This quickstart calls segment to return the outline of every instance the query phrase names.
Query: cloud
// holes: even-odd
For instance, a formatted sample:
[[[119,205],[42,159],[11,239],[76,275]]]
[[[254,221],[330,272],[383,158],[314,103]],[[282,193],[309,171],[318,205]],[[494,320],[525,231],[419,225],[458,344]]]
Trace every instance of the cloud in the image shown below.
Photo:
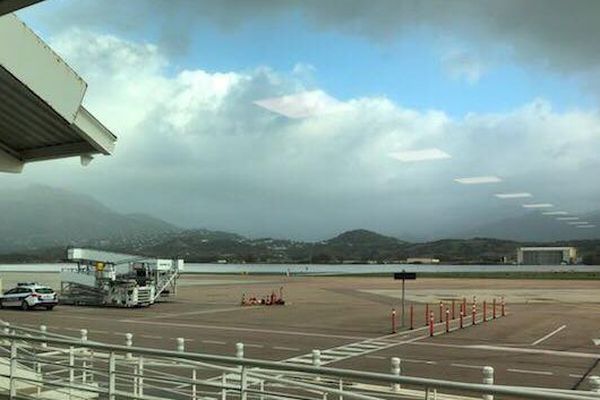
[[[409,109],[383,96],[354,97],[338,103],[334,113],[308,113],[310,118],[284,119],[253,104],[258,99],[271,99],[298,92],[325,99],[330,95],[295,75],[265,67],[241,71],[209,71],[201,68],[187,69],[170,64],[162,46],[125,40],[117,36],[79,29],[66,31],[50,38],[50,43],[89,83],[87,106],[120,137],[113,157],[98,157],[85,169],[75,160],[55,161],[51,169],[45,164],[30,164],[19,181],[47,183],[89,193],[121,212],[147,212],[182,225],[224,229],[252,235],[270,235],[308,239],[323,238],[341,230],[362,227],[402,236],[408,231],[419,236],[443,235],[440,226],[457,232],[470,221],[513,215],[521,209],[504,203],[501,208],[486,200],[493,193],[484,185],[465,194],[464,186],[451,184],[453,176],[479,177],[484,170],[502,177],[503,190],[521,186],[570,210],[581,211],[596,206],[600,190],[593,182],[600,163],[596,150],[600,144],[600,115],[579,110],[556,111],[541,98],[504,113],[469,114],[463,118],[450,117],[442,110]],[[454,154],[446,163],[399,163],[389,155],[423,148],[429,155]],[[3,183],[15,182],[8,176]]]
[[[449,52],[443,56],[441,60],[443,69],[450,78],[456,80],[463,80],[470,84],[474,84],[478,82],[484,73],[485,68],[481,60],[479,60],[469,53],[464,51],[458,51],[454,50]]]
[[[492,54],[498,51],[508,58],[529,66],[545,68],[571,77],[580,76],[584,87],[595,94],[600,86],[600,50],[597,38],[600,34],[600,25],[597,17],[600,13],[600,2],[593,0],[581,0],[574,2],[559,0],[510,0],[489,2],[458,0],[451,3],[438,0],[420,1],[379,0],[376,7],[368,0],[331,0],[325,3],[318,0],[273,2],[266,0],[214,0],[192,1],[132,0],[120,2],[90,2],[82,6],[74,0],[37,5],[31,12],[52,6],[51,12],[39,15],[47,27],[58,29],[75,25],[103,28],[108,25],[119,32],[147,30],[148,21],[153,20],[153,31],[158,33],[158,43],[170,52],[185,52],[190,40],[189,31],[193,25],[210,23],[227,32],[236,31],[253,22],[277,24],[283,15],[301,15],[314,30],[331,31],[367,38],[378,43],[387,43],[418,30],[427,30],[441,42],[467,43],[470,53],[451,51],[444,62],[451,75],[474,83],[481,76],[483,63],[481,57],[474,58],[473,54]]]

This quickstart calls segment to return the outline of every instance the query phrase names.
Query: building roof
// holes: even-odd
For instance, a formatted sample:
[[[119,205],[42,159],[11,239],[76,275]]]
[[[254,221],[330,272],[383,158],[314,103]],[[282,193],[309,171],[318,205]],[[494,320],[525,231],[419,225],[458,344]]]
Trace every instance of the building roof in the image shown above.
[[[81,105],[87,86],[81,77],[24,24],[13,14],[0,15],[0,87],[3,99],[0,103],[0,171],[9,172],[21,172],[25,163],[36,161],[76,156],[83,156],[82,160],[90,160],[93,154],[109,155],[113,150],[117,138],[89,112]]]

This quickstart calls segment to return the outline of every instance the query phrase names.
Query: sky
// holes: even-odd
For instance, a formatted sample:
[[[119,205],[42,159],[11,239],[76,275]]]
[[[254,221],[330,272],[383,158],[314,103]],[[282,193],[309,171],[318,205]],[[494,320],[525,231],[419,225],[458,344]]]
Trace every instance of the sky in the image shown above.
[[[89,194],[118,212],[144,212],[181,226],[225,230],[247,235],[319,240],[348,229],[364,228],[407,239],[449,236],[478,225],[531,212],[564,211],[575,216],[600,209],[598,177],[600,136],[600,23],[600,1],[419,1],[373,0],[285,1],[47,0],[17,14],[89,83],[84,105],[119,137],[115,153],[110,157],[99,156],[86,168],[76,158],[27,165],[22,175],[0,175],[0,186],[9,187],[38,183]],[[527,192],[530,196],[494,196]]]

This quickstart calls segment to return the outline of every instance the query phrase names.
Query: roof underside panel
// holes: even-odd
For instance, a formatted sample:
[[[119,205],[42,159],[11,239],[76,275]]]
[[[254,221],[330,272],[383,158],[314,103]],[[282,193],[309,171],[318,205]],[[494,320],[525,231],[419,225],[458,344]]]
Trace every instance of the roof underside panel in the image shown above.
[[[17,152],[25,150],[68,143],[77,142],[82,140],[70,127],[68,123],[57,115],[48,105],[43,102],[3,68],[0,68],[0,87],[2,87],[3,99],[0,103],[0,137],[2,141]]]
[[[96,147],[81,134],[77,126],[69,124],[63,119],[50,107],[42,101],[4,69],[0,67],[0,86],[3,90],[3,101],[0,101],[0,146],[4,151],[25,162],[82,154],[104,153],[109,154],[107,150]]]
[[[0,0],[0,16],[7,14],[34,4],[39,2],[43,0]]]

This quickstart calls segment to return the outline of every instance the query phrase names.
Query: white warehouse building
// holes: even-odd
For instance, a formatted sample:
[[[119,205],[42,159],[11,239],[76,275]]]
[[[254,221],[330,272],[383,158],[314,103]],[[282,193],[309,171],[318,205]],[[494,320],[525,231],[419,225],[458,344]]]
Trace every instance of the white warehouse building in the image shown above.
[[[577,262],[577,252],[575,247],[520,247],[517,252],[517,260],[518,264],[533,265],[550,265],[573,264]]]

